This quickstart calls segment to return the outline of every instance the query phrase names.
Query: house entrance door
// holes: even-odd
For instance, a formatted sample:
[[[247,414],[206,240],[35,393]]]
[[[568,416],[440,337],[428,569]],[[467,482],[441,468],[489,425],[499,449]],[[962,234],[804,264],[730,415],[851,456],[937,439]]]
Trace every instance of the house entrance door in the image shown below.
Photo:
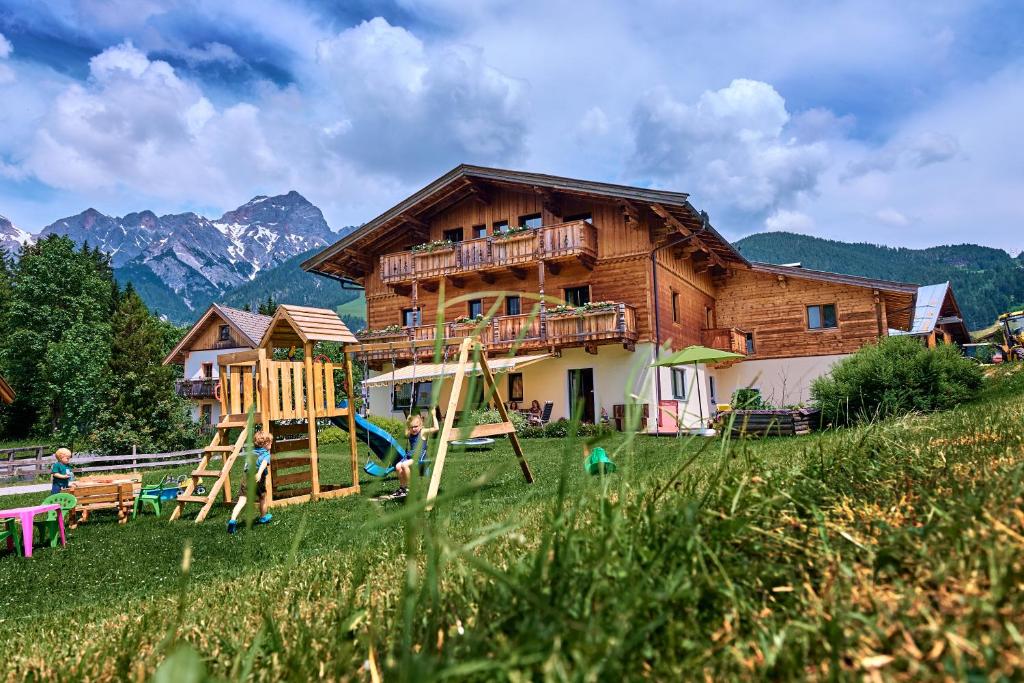
[[[595,423],[595,417],[594,380],[592,368],[568,370],[569,380],[569,393],[571,417],[575,419],[578,404],[580,409],[579,420],[582,422]]]

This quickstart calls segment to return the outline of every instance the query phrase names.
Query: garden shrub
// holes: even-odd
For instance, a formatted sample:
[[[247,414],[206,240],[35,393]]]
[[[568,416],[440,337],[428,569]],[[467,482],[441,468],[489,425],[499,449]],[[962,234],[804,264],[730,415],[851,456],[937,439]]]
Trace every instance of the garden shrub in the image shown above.
[[[502,421],[500,415],[496,409],[483,409],[474,412],[472,416],[473,423],[477,425],[490,424],[496,424]],[[527,417],[516,411],[508,411],[509,418],[517,432],[521,432],[527,425]]]
[[[565,438],[569,433],[570,422],[564,418],[558,420],[549,422],[544,427],[544,436],[551,438]]]
[[[529,425],[529,424],[518,430],[517,431],[519,438],[541,438],[545,435],[543,426],[537,425]]]
[[[948,409],[975,396],[982,384],[982,371],[977,364],[961,355],[955,346],[942,344],[930,350],[917,339],[906,335],[882,338],[879,343],[866,346],[835,365],[829,375],[817,378],[811,385],[811,394],[814,402],[822,411],[823,419],[835,425],[846,425],[871,419],[902,415],[916,411],[927,412]]]
[[[404,420],[382,416],[369,416],[368,420],[373,424],[387,432],[399,443],[405,443],[408,438],[406,435],[406,425]]]
[[[733,393],[731,399],[731,407],[735,410],[770,410],[773,408],[761,395],[757,389],[747,388],[740,388]]]
[[[333,426],[323,429],[318,435],[317,440],[320,445],[329,445],[338,443],[347,442],[349,436],[340,428]]]

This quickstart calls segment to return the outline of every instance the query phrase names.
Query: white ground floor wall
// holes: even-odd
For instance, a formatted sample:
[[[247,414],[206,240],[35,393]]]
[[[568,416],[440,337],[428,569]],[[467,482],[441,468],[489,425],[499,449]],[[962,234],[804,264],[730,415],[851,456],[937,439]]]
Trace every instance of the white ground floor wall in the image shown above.
[[[197,422],[201,422],[205,424],[216,425],[220,420],[220,405],[219,401],[213,400],[192,400],[191,415],[193,420]],[[208,420],[203,418],[202,413],[204,405],[210,405],[210,416]]]
[[[756,388],[767,402],[778,407],[808,403],[810,399],[810,385],[814,379],[828,373],[834,364],[850,354],[814,356],[779,359],[747,360],[724,369],[714,370],[719,401],[726,404],[735,390],[742,388]]]

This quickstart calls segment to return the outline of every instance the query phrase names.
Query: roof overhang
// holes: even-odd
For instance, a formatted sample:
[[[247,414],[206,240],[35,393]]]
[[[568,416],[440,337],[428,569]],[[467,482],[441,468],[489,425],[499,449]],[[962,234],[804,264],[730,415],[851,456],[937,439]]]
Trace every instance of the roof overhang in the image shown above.
[[[197,336],[201,333],[212,317],[217,317],[225,324],[229,325],[237,334],[240,341],[247,341],[250,348],[256,348],[259,340],[254,340],[227,315],[223,312],[218,304],[212,303],[203,315],[192,326],[182,339],[163,360],[162,365],[178,363],[184,363],[184,356]]]
[[[458,363],[419,363],[407,366],[364,380],[364,386],[369,387],[379,387],[417,382],[425,382],[451,376],[457,372]],[[487,366],[492,373],[510,372],[549,358],[551,354],[536,354],[523,356],[488,359]],[[480,374],[480,368],[478,364],[471,360],[465,370],[467,376]]]
[[[542,174],[475,166],[463,164],[455,168],[307,260],[301,266],[304,270],[340,280],[357,282],[374,268],[369,255],[381,251],[384,246],[411,232],[426,239],[424,218],[465,199],[485,193],[484,186],[506,187],[536,192],[544,196],[559,193],[590,198],[597,201],[621,204],[626,212],[636,211],[639,206],[648,208],[676,232],[693,236],[717,260],[746,267],[750,264],[737,250],[714,229],[707,217],[692,206],[686,193],[656,190]]]
[[[808,268],[753,262],[751,266],[752,271],[775,275],[781,278],[796,278],[864,288],[883,295],[886,317],[889,327],[900,330],[909,330],[913,320],[918,286],[913,284],[807,269]]]

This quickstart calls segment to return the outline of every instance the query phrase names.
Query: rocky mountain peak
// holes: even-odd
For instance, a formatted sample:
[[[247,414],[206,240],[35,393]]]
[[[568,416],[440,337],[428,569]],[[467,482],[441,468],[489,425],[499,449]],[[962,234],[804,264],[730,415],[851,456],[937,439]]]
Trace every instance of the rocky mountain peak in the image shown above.
[[[0,214],[0,255],[5,253],[16,254],[22,245],[26,243],[31,243],[35,240],[32,235],[16,226],[8,219],[4,216]]]

